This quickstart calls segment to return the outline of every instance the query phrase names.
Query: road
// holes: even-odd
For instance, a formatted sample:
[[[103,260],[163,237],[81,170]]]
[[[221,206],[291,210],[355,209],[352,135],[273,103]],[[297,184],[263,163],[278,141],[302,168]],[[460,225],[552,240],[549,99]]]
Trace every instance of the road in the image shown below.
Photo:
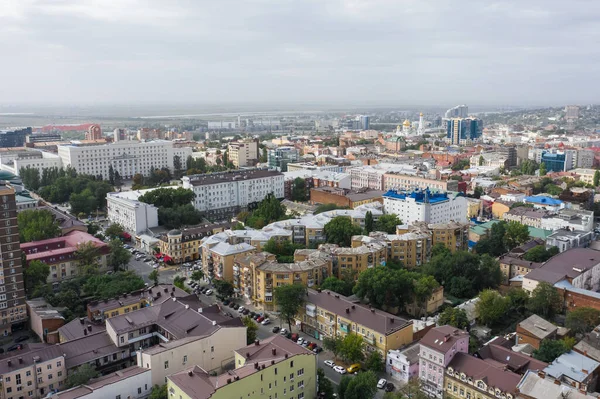
[[[133,256],[128,265],[128,270],[135,271],[135,273],[141,276],[145,282],[150,284],[152,282],[149,278],[150,273],[154,270],[152,266],[143,261],[137,261]],[[178,267],[172,266],[167,267],[159,269],[159,283],[172,283],[174,279],[180,272],[177,271]]]

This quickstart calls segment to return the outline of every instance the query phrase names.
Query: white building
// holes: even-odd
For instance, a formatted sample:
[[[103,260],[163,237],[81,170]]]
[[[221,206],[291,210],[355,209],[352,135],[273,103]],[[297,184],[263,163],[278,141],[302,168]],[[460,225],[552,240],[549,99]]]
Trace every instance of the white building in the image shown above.
[[[253,166],[257,163],[259,158],[258,149],[258,142],[253,140],[246,140],[242,141],[229,143],[228,148],[229,160],[238,168],[240,167]]]
[[[564,229],[572,231],[580,231],[591,232],[594,228],[594,214],[592,211],[582,210],[562,209],[556,214],[552,216],[542,218],[540,227],[545,230],[550,230],[555,231],[560,229]]]
[[[22,168],[33,168],[39,170],[41,175],[42,170],[48,168],[62,168],[62,163],[60,157],[55,154],[49,152],[37,150],[22,150],[20,151],[9,151],[0,153],[0,169],[5,170],[17,176]]]
[[[145,190],[140,190],[119,192],[107,193],[107,217],[113,223],[119,223],[126,231],[137,234],[158,226],[158,208],[151,204],[147,204],[139,201],[138,198],[144,194],[156,189],[149,189]],[[171,186],[163,188],[178,188],[175,186]]]
[[[192,147],[174,147],[173,141],[155,140],[146,142],[132,141],[122,141],[99,145],[85,145],[74,142],[70,144],[58,146],[58,154],[62,161],[62,167],[72,166],[78,173],[96,176],[100,175],[104,178],[109,177],[109,165],[113,167],[114,171],[119,173],[122,178],[130,179],[136,174],[149,175],[152,170],[165,167],[172,171],[174,170],[174,156],[180,156],[183,171],[187,168],[187,159],[192,153]]]
[[[201,212],[216,216],[234,215],[250,204],[257,203],[263,200],[268,194],[273,193],[276,198],[284,199],[284,175],[280,172],[261,169],[234,171],[218,173],[187,176],[182,178],[184,188],[192,189],[196,195],[194,203],[195,208]]]
[[[113,398],[146,399],[150,394],[152,389],[151,370],[135,366],[127,368],[99,378],[91,380],[85,384],[63,391],[56,393],[49,398],[53,399],[98,399]]]
[[[386,371],[394,380],[398,381],[403,385],[408,383],[410,379],[418,378],[419,374],[419,361],[420,345],[417,344],[402,350],[389,350],[386,357]]]
[[[457,193],[433,193],[428,190],[416,190],[412,192],[401,192],[390,190],[383,195],[384,212],[387,214],[396,214],[404,224],[411,224],[418,221],[430,223],[447,223],[451,221],[462,222],[467,222],[467,199],[463,196]]]

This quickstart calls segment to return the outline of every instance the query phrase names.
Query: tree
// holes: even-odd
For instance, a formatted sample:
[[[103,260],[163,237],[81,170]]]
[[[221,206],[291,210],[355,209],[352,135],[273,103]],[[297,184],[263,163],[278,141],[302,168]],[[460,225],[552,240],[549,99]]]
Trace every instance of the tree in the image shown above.
[[[473,197],[473,198],[478,199],[485,193],[482,187],[480,186],[476,186],[474,190]]]
[[[342,376],[342,377],[338,386],[338,397],[341,399],[346,399],[345,394],[346,391],[348,387],[353,378],[347,375]]]
[[[541,263],[546,261],[559,253],[558,247],[554,246],[547,250],[544,245],[540,245],[531,249],[524,254],[523,259],[532,262],[536,262]]]
[[[449,325],[463,330],[469,328],[469,321],[466,313],[463,309],[448,307],[440,314],[438,321],[438,325]]]
[[[575,333],[578,334],[582,334],[590,332],[593,329],[600,323],[600,310],[588,307],[582,307],[568,312],[566,317],[565,326]]]
[[[184,225],[194,225],[199,224],[202,220],[202,214],[194,208],[193,204],[186,204],[184,205],[179,205],[171,207],[160,207],[158,210],[158,215],[159,223],[165,227],[171,229],[179,228]]]
[[[339,216],[330,220],[324,227],[324,232],[328,243],[336,244],[342,247],[350,247],[352,236],[361,234],[362,230],[360,227],[353,224],[350,218]]]
[[[203,276],[204,278],[204,273],[200,270],[196,270],[191,274],[190,279],[193,281],[197,281],[195,282],[202,280]]]
[[[377,391],[376,385],[378,380],[377,376],[371,371],[366,371],[368,372],[360,373],[349,381],[343,394],[343,399],[358,399],[373,398]],[[341,383],[340,388],[341,390]]]
[[[387,393],[384,395],[384,399],[404,399],[408,398],[413,399],[429,399],[429,395],[425,394],[422,388],[422,384],[418,377],[412,379],[406,384],[399,387],[397,392],[393,393]]]
[[[506,234],[506,230],[507,222],[501,221],[493,224],[491,229],[489,237],[479,240],[475,246],[474,249],[475,252],[481,254],[489,254],[490,256],[497,257],[507,252],[505,245],[504,238]]]
[[[600,184],[600,171],[598,170],[597,169],[594,173],[593,179],[593,183],[594,187],[598,187]]]
[[[426,304],[429,299],[432,295],[434,291],[438,289],[440,286],[433,276],[425,275],[413,280],[413,294],[414,298],[422,313],[426,313]]]
[[[364,352],[363,352],[365,344],[361,335],[355,334],[347,334],[343,339],[341,343],[340,351],[340,355],[346,362],[351,363],[355,363],[364,360]]]
[[[511,221],[506,225],[506,229],[504,237],[504,242],[505,248],[509,251],[518,246],[528,241],[529,239],[529,231],[528,226],[515,221]]]
[[[83,290],[85,294],[99,300],[109,299],[110,298],[144,288],[145,285],[143,280],[140,276],[133,272],[127,271],[122,271],[110,275],[104,274],[93,275],[88,277],[83,285]]]
[[[179,178],[182,174],[182,161],[180,156],[179,155],[175,155],[173,159],[173,163],[174,171],[175,176]]]
[[[59,225],[50,211],[43,209],[41,210],[37,209],[35,210],[26,210],[19,212],[17,218],[19,230],[20,242],[22,243],[42,240],[57,237],[62,233]]]
[[[552,195],[556,196],[560,195],[563,191],[564,190],[560,187],[554,184],[549,184],[544,187],[544,191],[549,194]]]
[[[306,289],[304,286],[296,284],[289,284],[281,286],[275,288],[274,293],[274,298],[279,310],[281,319],[287,321],[290,330],[291,332],[291,323],[298,311],[305,303]]]
[[[379,373],[385,371],[385,360],[379,351],[372,351],[367,357],[365,361],[364,365],[366,369],[374,372],[375,373]]]
[[[100,252],[99,248],[95,246],[94,242],[85,242],[78,245],[74,255],[79,262],[79,266],[80,272],[84,275],[92,274],[97,273],[99,265],[98,260],[99,255],[100,257]]]
[[[343,338],[339,335],[337,335],[330,338],[331,337],[325,337],[323,340],[323,348],[327,350],[331,351],[336,359],[341,352]]]
[[[158,188],[154,190],[146,192],[146,193],[137,199],[141,202],[151,204],[159,208],[171,208],[191,204],[194,200],[196,196],[192,190],[180,187],[176,188]]]
[[[510,304],[509,300],[501,296],[497,291],[491,290],[484,290],[479,296],[479,300],[476,305],[476,308],[478,313],[480,322],[488,326],[492,326],[502,319],[509,308]]]
[[[153,386],[149,397],[148,399],[168,399],[168,395],[167,384],[161,385],[163,386],[155,385]]]
[[[313,214],[315,215],[333,210],[340,209],[349,209],[349,207],[345,206],[340,206],[336,204],[330,203],[326,204],[322,204],[318,205]]]
[[[114,271],[118,271],[122,267],[128,264],[131,258],[131,253],[124,248],[121,240],[117,239],[112,239],[109,244],[110,253],[108,259],[108,264],[112,267]]]
[[[539,166],[539,176],[545,176],[547,173],[546,166],[544,162],[542,162]]]
[[[277,256],[278,262],[283,263],[294,263],[294,252],[298,249],[302,249],[306,246],[299,244],[295,244],[288,240],[279,241],[272,238],[263,245],[262,250],[268,252]]]
[[[186,287],[184,283],[186,279],[186,277],[180,276],[176,276],[173,281],[173,285],[177,286],[176,287],[189,293],[191,293],[191,290],[187,287]]]
[[[83,364],[74,371],[68,374],[66,382],[66,388],[70,388],[81,385],[85,384],[92,379],[98,377],[99,373],[91,366],[88,364]]]
[[[529,303],[529,310],[543,317],[548,318],[553,316],[562,310],[562,300],[560,295],[552,285],[546,282],[540,282],[533,291]]]
[[[370,304],[375,307],[380,309],[397,308],[403,308],[406,303],[412,302],[413,284],[413,278],[415,274],[406,270],[395,270],[382,266],[378,266],[366,270],[359,274],[358,280],[353,292],[361,299],[368,299]]]
[[[31,296],[38,286],[45,285],[50,272],[49,266],[45,263],[37,260],[31,260],[24,271],[25,287],[29,296]]]
[[[374,229],[374,225],[373,216],[371,211],[367,211],[366,215],[365,216],[365,230],[367,234],[373,231]]]
[[[508,290],[506,297],[509,301],[509,306],[512,312],[524,315],[526,313],[530,297],[529,296],[528,292],[518,287],[513,287]]]
[[[149,274],[148,278],[154,283],[154,286],[158,285],[159,279],[159,273],[157,269],[155,269]]]
[[[119,237],[124,233],[124,229],[123,226],[117,223],[113,223],[105,230],[105,234],[110,237],[114,238]]]
[[[247,343],[248,345],[254,343],[256,339],[258,328],[257,324],[249,317],[245,316],[242,320],[247,329]]]
[[[319,367],[317,370],[318,392],[318,397],[324,399],[334,399],[334,388],[332,383],[325,375],[323,369]]]
[[[111,163],[109,166],[108,172],[109,176],[109,180],[110,184],[114,185],[115,183],[115,172],[113,167]]]
[[[214,280],[213,283],[214,286],[218,296],[223,299],[231,297],[234,293],[235,291],[233,285],[233,284],[228,281],[224,280]]]
[[[389,234],[396,234],[396,226],[401,225],[402,221],[398,217],[397,215],[393,214],[387,214],[379,217],[374,227],[375,231],[380,231],[385,232]]]
[[[321,285],[320,289],[325,289],[330,290],[339,294],[346,296],[352,295],[352,291],[355,284],[353,277],[339,279],[333,276],[330,276],[325,279]]]
[[[479,161],[479,166],[483,166],[483,165],[485,161],[484,157],[481,155],[480,154]]]
[[[556,340],[546,339],[541,342],[539,349],[533,350],[533,357],[539,360],[544,362],[549,363],[553,362],[556,358],[570,350],[567,343],[563,340]]]
[[[132,186],[133,189],[140,188],[143,186],[144,180],[144,176],[141,174],[138,173],[133,176],[132,183],[133,183]]]
[[[292,190],[291,196],[292,194],[292,200],[295,201],[303,202],[307,200],[306,189],[306,180],[299,177],[298,177],[294,180]]]

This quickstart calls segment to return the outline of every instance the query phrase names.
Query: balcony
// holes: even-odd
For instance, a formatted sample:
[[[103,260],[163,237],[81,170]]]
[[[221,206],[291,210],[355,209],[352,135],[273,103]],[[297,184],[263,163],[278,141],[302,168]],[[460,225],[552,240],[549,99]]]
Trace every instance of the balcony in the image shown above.
[[[339,323],[339,328],[342,332],[349,333],[350,331],[350,329],[348,325],[343,323]]]
[[[309,279],[308,281],[307,279],[307,285],[309,288],[314,286],[315,284],[314,280],[313,279]]]

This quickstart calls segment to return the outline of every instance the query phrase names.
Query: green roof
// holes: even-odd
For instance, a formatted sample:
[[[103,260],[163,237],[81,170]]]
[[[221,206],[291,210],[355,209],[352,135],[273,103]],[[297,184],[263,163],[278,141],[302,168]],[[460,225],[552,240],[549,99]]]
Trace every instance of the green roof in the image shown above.
[[[470,231],[478,235],[485,235],[488,229],[484,228],[480,226],[475,226],[470,228]]]
[[[12,180],[16,178],[17,177],[13,174],[9,172],[4,170],[0,170],[0,180]]]
[[[538,238],[546,240],[548,236],[550,236],[553,232],[550,230],[546,230],[539,228],[532,227],[528,227],[530,237],[534,238]]]

